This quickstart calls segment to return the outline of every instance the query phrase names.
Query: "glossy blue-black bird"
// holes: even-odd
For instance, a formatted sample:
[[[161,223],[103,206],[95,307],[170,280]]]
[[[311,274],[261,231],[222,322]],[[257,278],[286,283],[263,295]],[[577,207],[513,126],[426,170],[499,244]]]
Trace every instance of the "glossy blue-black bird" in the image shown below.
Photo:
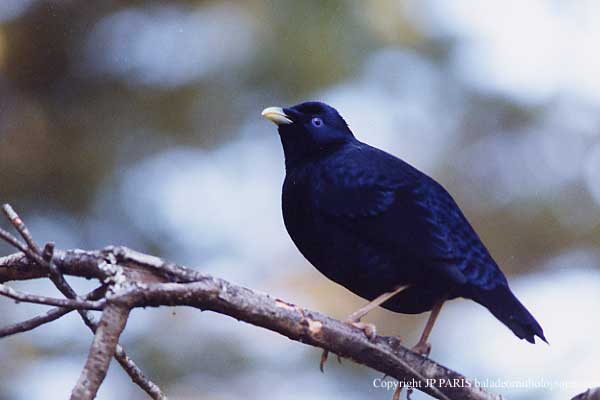
[[[282,196],[283,217],[287,231],[300,252],[325,276],[371,302],[350,316],[348,321],[370,333],[367,324],[360,324],[360,318],[378,305],[395,312],[413,314],[432,311],[420,340],[413,349],[420,354],[429,354],[427,339],[443,303],[447,300],[459,297],[471,299],[484,306],[519,338],[534,343],[536,335],[546,342],[541,326],[513,294],[504,275],[452,197],[439,183],[400,159],[357,140],[344,120],[335,109],[321,102],[305,102],[289,108],[268,107],[261,115],[277,124],[284,152],[286,173]]]

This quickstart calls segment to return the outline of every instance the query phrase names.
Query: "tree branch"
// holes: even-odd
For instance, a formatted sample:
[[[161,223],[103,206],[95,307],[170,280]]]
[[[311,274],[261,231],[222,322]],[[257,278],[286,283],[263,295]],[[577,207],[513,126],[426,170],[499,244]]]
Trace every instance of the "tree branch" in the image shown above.
[[[69,299],[80,300],[77,294],[65,279],[62,273],[53,261],[55,247],[53,243],[47,243],[43,251],[39,249],[26,225],[10,205],[6,204],[1,208],[8,219],[27,244],[28,248],[7,232],[1,231],[0,236],[23,252],[34,263],[49,270],[50,279],[63,295]],[[157,385],[152,382],[126,353],[122,346],[116,344],[115,357],[130,378],[152,398],[156,400],[161,400],[167,398]],[[45,323],[56,320],[71,310],[65,309],[58,309],[49,312],[44,316],[39,317],[8,327],[4,330],[7,335],[25,329],[32,329]],[[86,310],[79,309],[78,311],[85,325],[96,335],[97,325],[92,315]],[[121,272],[121,268],[115,268],[112,275]],[[103,295],[107,289],[104,285],[100,289]],[[93,299],[96,299],[97,290],[91,293]]]
[[[600,400],[600,387],[596,387],[598,388],[589,389],[584,392],[579,394],[571,399],[572,400]]]
[[[46,314],[38,316],[32,318],[0,329],[0,338],[28,331],[36,328],[44,324],[54,321],[71,312],[73,309],[57,307],[47,312]],[[90,300],[95,300],[103,296],[106,290],[106,287],[102,286],[87,294],[84,298]]]
[[[154,400],[167,400],[167,396],[162,391],[159,386],[147,377],[146,377],[144,373],[126,353],[122,346],[118,344],[115,351],[115,357],[121,366],[127,373],[130,377],[132,381],[140,387]]]
[[[122,247],[111,246],[100,250],[57,250],[51,242],[40,251],[23,221],[9,205],[2,209],[26,244],[0,228],[0,238],[17,248],[21,252],[0,258],[0,293],[18,300],[58,306],[44,315],[0,329],[0,337],[26,331],[58,319],[73,309],[78,309],[83,321],[95,334],[86,362],[78,381],[71,394],[72,399],[93,399],[106,375],[112,358],[116,358],[133,380],[153,399],[167,399],[162,391],[143,374],[118,343],[120,335],[125,327],[130,311],[137,307],[186,306],[217,312],[281,334],[293,340],[324,349],[370,367],[402,382],[418,382],[413,387],[440,399],[486,400],[502,398],[475,386],[468,378],[429,359],[420,356],[403,347],[398,338],[378,336],[371,340],[360,330],[350,325],[273,297],[159,258]],[[58,299],[19,292],[3,284],[5,282],[49,277],[67,299]],[[98,280],[102,286],[84,297],[79,297],[63,276],[68,275]],[[576,399],[594,400],[598,398],[598,389],[579,394]],[[102,310],[101,320],[97,324],[88,309]]]
[[[39,254],[40,251],[33,239],[27,227],[23,221],[15,211],[9,204],[3,204],[2,209],[7,218],[19,233],[33,253]]]
[[[105,307],[102,317],[97,327],[94,339],[85,365],[77,383],[71,394],[71,400],[89,400],[94,399],[100,386],[106,375],[112,358],[115,354],[119,338],[126,324],[130,309],[120,304],[110,303]]]
[[[96,301],[68,299],[60,299],[37,295],[28,294],[18,291],[3,284],[0,284],[0,295],[2,295],[13,299],[19,302],[25,302],[46,305],[62,307],[69,309],[79,309],[98,310],[102,310],[104,306],[105,300],[101,299]]]
[[[361,331],[317,312],[304,309],[272,297],[152,256],[140,253],[124,247],[109,247],[103,250],[91,251],[73,250],[65,251],[55,250],[54,262],[64,274],[87,277],[112,276],[113,292],[106,294],[110,305],[117,303],[128,309],[136,307],[184,305],[225,314],[246,322],[283,334],[291,339],[322,348],[370,367],[402,381],[414,379],[423,383],[419,389],[441,399],[499,399],[500,397],[475,387],[450,387],[441,384],[449,379],[468,380],[464,376],[430,360],[413,353],[402,346],[395,337],[378,337],[373,341],[368,340]],[[0,259],[0,281],[45,276],[49,273],[48,269],[34,264],[24,255],[11,255]]]

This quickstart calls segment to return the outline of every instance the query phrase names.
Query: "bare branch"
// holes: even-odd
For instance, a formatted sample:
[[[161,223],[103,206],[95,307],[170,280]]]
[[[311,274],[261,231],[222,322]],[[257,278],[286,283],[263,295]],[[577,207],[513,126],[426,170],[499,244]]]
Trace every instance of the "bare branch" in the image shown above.
[[[173,280],[167,270],[157,272],[152,266],[140,267],[133,263],[126,265],[117,262],[117,253],[109,249],[102,250],[88,251],[77,249],[64,251],[55,249],[53,261],[64,275],[104,281],[111,278],[115,271],[115,266],[119,263],[127,280],[135,282],[165,282]],[[43,264],[39,264],[23,254],[13,254],[0,258],[0,283],[17,280],[28,280],[38,278],[46,278],[50,272],[42,259]]]
[[[21,242],[11,234],[5,230],[0,228],[0,238],[2,239],[12,246],[21,251],[24,253],[28,252],[26,245]]]
[[[110,296],[111,302],[117,302],[126,308],[169,305],[185,305],[229,315],[237,319],[278,332],[294,340],[325,349],[373,368],[397,379],[405,381],[414,378],[424,383],[420,389],[438,398],[463,399],[498,399],[498,396],[468,385],[461,387],[437,387],[426,382],[438,382],[442,379],[461,379],[467,381],[465,377],[431,360],[418,356],[402,346],[396,338],[378,337],[373,341],[369,341],[362,332],[348,325],[313,311],[306,310],[269,296],[155,257],[147,255],[122,247],[112,247],[99,251],[55,251],[55,262],[63,273],[79,276],[109,276],[108,271],[121,266],[127,282],[123,288]],[[25,257],[11,256],[0,258],[0,278],[28,276],[47,273],[47,269],[38,267],[39,271],[32,271],[32,262]]]
[[[102,310],[105,303],[105,299],[94,301],[86,300],[64,299],[60,299],[43,296],[29,294],[18,291],[3,284],[0,284],[0,294],[18,301],[46,305],[55,306],[72,309]]]
[[[153,400],[167,400],[167,396],[162,391],[153,381],[146,377],[144,373],[126,353],[121,345],[117,345],[115,353],[115,357],[124,370],[125,370],[133,382],[143,389]]]
[[[584,392],[579,394],[571,399],[572,400],[600,400],[600,387],[597,388],[589,389]]]
[[[38,316],[32,318],[0,329],[0,338],[28,331],[50,322],[54,321],[71,312],[74,309],[60,308],[56,308],[48,311],[46,314]],[[85,299],[95,300],[103,296],[106,290],[106,287],[99,287],[85,296]]]
[[[12,208],[4,208],[6,213],[29,247],[23,244],[7,232],[0,230],[0,236],[24,253],[0,258],[0,282],[49,277],[68,299],[52,299],[20,293],[0,284],[5,293],[23,301],[28,300],[67,307],[98,309],[105,305],[100,323],[96,324],[88,311],[80,310],[81,317],[95,335],[85,367],[72,394],[72,399],[90,399],[94,397],[105,376],[112,357],[116,357],[135,382],[139,384],[154,399],[166,398],[157,386],[147,379],[118,344],[118,339],[125,326],[130,310],[135,307],[184,305],[218,312],[279,333],[297,341],[319,347],[368,366],[402,381],[413,380],[423,383],[418,389],[440,399],[499,399],[499,397],[471,385],[439,385],[449,380],[469,382],[467,378],[443,366],[409,351],[400,344],[398,338],[380,337],[370,340],[359,330],[314,311],[307,310],[269,296],[158,258],[122,247],[109,247],[99,251],[70,250],[66,251],[55,250],[52,244],[47,245],[43,252],[39,251],[25,225]],[[96,302],[80,299],[64,279],[63,274],[97,279],[111,288],[104,299]]]
[[[30,249],[35,253],[39,254],[40,250],[35,243],[27,227],[19,216],[9,204],[5,204],[1,207],[4,213],[13,226],[18,231],[21,236],[25,241]]]
[[[462,387],[437,387],[426,382],[438,382],[442,379],[455,379],[469,381],[465,377],[441,365],[413,353],[402,346],[396,338],[378,337],[373,341],[369,341],[362,332],[348,325],[313,311],[303,309],[265,294],[260,293],[161,259],[122,247],[111,247],[100,251],[56,250],[54,261],[63,273],[77,276],[98,277],[107,277],[118,267],[122,269],[125,280],[122,288],[110,296],[110,301],[120,304],[126,308],[171,305],[185,305],[229,315],[235,318],[282,334],[294,340],[325,349],[375,369],[397,379],[405,381],[414,378],[424,383],[420,389],[438,398],[463,399],[498,399],[499,396],[486,392],[479,388],[466,385]],[[0,259],[0,279],[10,278],[23,279],[27,276],[48,275],[48,269],[38,266],[36,271],[31,261],[24,256],[12,255]]]
[[[56,309],[49,310],[46,314],[34,317],[30,319],[1,328],[0,329],[0,338],[10,336],[17,333],[27,332],[47,323],[54,321],[71,312],[74,309],[60,308],[54,308]]]
[[[41,252],[24,222],[9,204],[5,204],[2,208],[5,214],[11,223],[24,239],[30,248],[26,248],[8,233],[4,235],[10,242],[25,253],[27,257],[41,267],[47,268],[52,282],[68,299],[80,300],[77,294],[64,278],[63,274],[53,261],[55,247],[53,243],[47,243]],[[149,379],[126,353],[122,346],[117,345],[115,357],[122,367],[134,382],[144,390],[152,399],[166,399],[166,395]],[[5,328],[7,335],[23,329],[32,329],[40,325],[57,319],[71,310],[51,310],[46,315]],[[78,312],[85,324],[95,335],[97,325],[89,311],[80,309]],[[104,293],[106,288],[102,288]]]
[[[115,354],[119,338],[121,333],[125,327],[130,309],[121,304],[113,303],[109,303],[105,308],[102,314],[102,317],[97,327],[96,333],[85,365],[77,383],[71,394],[71,400],[91,400],[95,398],[97,392],[107,373],[111,360]]]
[[[330,318],[317,312],[304,309],[265,294],[259,293],[217,278],[207,277],[203,281],[184,284],[170,283],[136,287],[119,296],[117,300],[125,302],[129,306],[140,307],[166,305],[185,305],[229,315],[235,318],[282,334],[293,340],[319,347],[373,368],[397,379],[407,381],[414,379],[424,383],[420,389],[439,399],[498,399],[501,398],[474,387],[438,387],[434,385],[426,386],[426,382],[439,382],[454,379],[465,382],[467,378],[432,361],[416,354],[403,347],[396,337],[378,337],[371,342],[362,331],[342,322]]]

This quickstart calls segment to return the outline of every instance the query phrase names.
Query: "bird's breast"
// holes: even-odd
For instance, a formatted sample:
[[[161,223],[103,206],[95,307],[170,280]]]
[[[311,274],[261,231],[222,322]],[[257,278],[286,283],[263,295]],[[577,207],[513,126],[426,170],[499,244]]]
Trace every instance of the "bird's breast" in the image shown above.
[[[311,183],[299,179],[287,178],[283,188],[282,201],[282,209],[285,226],[293,242],[306,259],[322,273],[330,279],[365,298],[373,298],[394,286],[401,283],[402,277],[392,257],[367,243],[363,242],[349,231],[338,226],[330,221],[320,213],[314,201]]]

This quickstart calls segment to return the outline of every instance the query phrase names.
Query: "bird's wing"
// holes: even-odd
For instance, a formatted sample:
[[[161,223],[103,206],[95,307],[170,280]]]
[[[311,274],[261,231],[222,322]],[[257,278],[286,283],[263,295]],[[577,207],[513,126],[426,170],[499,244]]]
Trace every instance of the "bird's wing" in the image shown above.
[[[396,157],[371,147],[367,147],[345,153],[321,171],[321,176],[314,188],[315,206],[326,219],[377,247],[401,257],[407,255],[421,264],[432,268],[458,284],[471,283],[485,286],[494,285],[504,277],[453,199],[441,185]]]

